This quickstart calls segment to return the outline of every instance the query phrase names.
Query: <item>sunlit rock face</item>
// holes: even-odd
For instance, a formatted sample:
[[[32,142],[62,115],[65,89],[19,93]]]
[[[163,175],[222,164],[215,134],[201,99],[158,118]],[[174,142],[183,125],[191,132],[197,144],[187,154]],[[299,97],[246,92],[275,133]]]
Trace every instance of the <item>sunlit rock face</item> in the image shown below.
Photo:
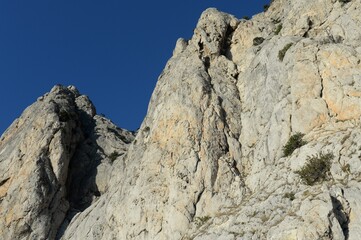
[[[2,239],[55,239],[58,233],[61,233],[74,214],[82,211],[95,201],[107,190],[110,177],[109,173],[113,167],[113,162],[109,157],[115,150],[119,155],[124,154],[134,137],[132,133],[118,128],[108,120],[96,115],[95,109],[89,98],[81,94],[73,87],[55,86],[50,92],[41,97],[24,111],[20,118],[16,119],[3,135],[0,144],[0,234]]]
[[[239,19],[215,9],[208,9],[202,14],[190,40],[178,39],[172,56],[159,78],[151,99],[146,117],[136,134],[116,127],[107,119],[97,115],[91,101],[72,87],[57,86],[31,106],[15,121],[0,140],[0,233],[8,239],[303,239],[361,239],[361,131],[360,127],[361,105],[361,3],[357,1],[304,0],[300,1],[274,0],[266,12],[254,16],[249,20]],[[310,184],[300,172],[313,160],[323,158],[328,161],[324,169],[311,167],[327,175]],[[294,133],[303,133],[303,144],[286,157],[284,147]]]

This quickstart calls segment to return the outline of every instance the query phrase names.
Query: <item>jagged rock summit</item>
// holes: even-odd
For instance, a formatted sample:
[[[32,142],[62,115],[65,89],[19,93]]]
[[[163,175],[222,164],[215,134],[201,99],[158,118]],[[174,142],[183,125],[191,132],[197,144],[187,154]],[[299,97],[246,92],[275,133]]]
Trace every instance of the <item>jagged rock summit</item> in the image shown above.
[[[21,117],[14,122],[1,138],[0,147],[0,232],[4,239],[343,239],[361,239],[361,35],[361,1],[311,0],[294,1],[274,0],[266,12],[258,14],[249,20],[239,19],[215,9],[208,9],[202,14],[191,40],[178,39],[173,55],[160,76],[150,102],[147,114],[137,134],[116,127],[109,120],[97,115],[91,101],[72,87],[57,86],[24,111]],[[297,146],[286,152],[285,146]]]
[[[73,87],[55,86],[50,92],[39,98],[36,102],[26,109],[23,113],[7,130],[0,139],[0,233],[1,239],[54,239],[62,234],[71,218],[77,213],[82,211],[99,198],[101,194],[107,191],[111,169],[115,166],[114,159],[125,153],[129,145],[134,140],[134,133],[118,128],[108,120],[96,114],[95,109],[89,98],[81,94]]]

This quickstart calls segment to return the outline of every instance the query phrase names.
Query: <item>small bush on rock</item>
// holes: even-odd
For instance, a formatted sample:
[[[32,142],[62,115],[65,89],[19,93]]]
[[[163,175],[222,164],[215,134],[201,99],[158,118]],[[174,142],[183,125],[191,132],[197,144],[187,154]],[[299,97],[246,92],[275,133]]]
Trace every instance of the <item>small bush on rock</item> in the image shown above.
[[[276,29],[274,31],[275,35],[278,35],[282,29],[283,25],[282,27],[282,24],[278,24],[280,25],[277,25]],[[279,21],[280,20],[275,20],[275,22]]]
[[[293,44],[294,43],[290,43],[286,45],[285,45],[283,49],[279,51],[278,56],[279,60],[282,61],[283,61],[284,57],[286,53]]]
[[[283,148],[283,153],[285,157],[289,156],[293,153],[295,149],[299,148],[307,143],[306,141],[302,140],[304,134],[298,132],[293,135],[292,135],[286,144]]]
[[[307,162],[300,170],[296,171],[296,172],[301,178],[304,183],[308,185],[313,185],[316,183],[326,180],[329,175],[331,166],[331,161],[333,157],[334,157],[332,153],[328,153],[326,154],[320,153],[322,154],[315,155],[308,157]]]
[[[199,227],[203,225],[205,223],[210,219],[212,218],[209,216],[204,216],[202,217],[197,217],[195,220],[196,225]]]

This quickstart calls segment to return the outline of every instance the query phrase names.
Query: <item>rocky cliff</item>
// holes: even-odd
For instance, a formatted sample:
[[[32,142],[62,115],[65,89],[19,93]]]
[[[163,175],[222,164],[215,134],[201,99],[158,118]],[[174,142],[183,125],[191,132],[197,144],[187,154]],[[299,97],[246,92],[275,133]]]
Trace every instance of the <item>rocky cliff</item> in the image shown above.
[[[247,21],[209,8],[202,15],[190,40],[178,39],[173,55],[159,78],[150,102],[147,115],[136,134],[116,127],[109,120],[97,115],[91,101],[72,87],[56,86],[27,109],[1,137],[0,147],[0,233],[5,239],[361,239],[361,1],[313,0],[274,0],[268,10]]]

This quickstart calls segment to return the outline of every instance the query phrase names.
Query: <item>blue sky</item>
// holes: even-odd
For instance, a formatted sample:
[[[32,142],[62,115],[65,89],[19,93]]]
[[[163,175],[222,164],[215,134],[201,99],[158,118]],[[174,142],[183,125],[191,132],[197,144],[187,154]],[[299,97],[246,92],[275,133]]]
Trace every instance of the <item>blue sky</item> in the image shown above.
[[[264,6],[269,0],[248,1],[244,0],[192,0],[174,1],[156,0],[150,1],[140,0],[136,1],[106,0],[0,0],[0,78],[1,82],[0,107],[0,134],[31,104],[40,96],[49,91],[55,84],[74,85],[83,93],[90,97],[97,108],[97,112],[105,115],[120,127],[132,130],[137,129],[145,116],[149,100],[159,75],[172,53],[176,40],[180,37],[188,39],[192,36],[193,30],[202,11],[209,7],[215,7],[219,10],[233,14],[237,17],[250,16],[262,11]]]

